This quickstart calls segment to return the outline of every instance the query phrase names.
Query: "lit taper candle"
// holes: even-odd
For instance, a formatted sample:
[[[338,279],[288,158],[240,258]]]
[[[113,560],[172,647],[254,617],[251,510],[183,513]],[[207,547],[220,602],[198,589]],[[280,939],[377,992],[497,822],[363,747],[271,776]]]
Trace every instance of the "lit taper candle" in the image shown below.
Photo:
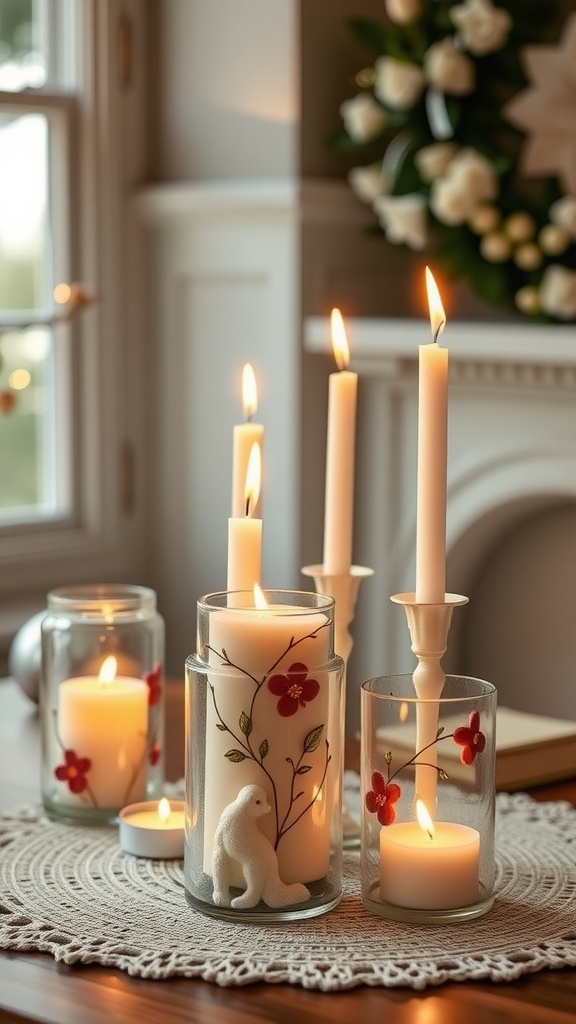
[[[242,518],[245,514],[245,490],[246,478],[251,449],[254,443],[258,444],[262,455],[264,439],[264,428],[262,424],[253,422],[252,417],[256,414],[258,405],[258,394],[255,374],[251,363],[246,363],[243,368],[242,375],[242,399],[245,422],[234,426],[233,431],[232,503],[232,509],[231,514],[233,518]],[[259,493],[256,506],[252,509],[252,515],[256,518],[261,518],[261,502]]]
[[[419,346],[418,444],[417,487],[416,574],[416,602],[421,603],[445,603],[447,452],[448,349],[440,347],[439,338],[447,320],[435,280],[427,266],[426,279],[433,342]]]
[[[345,575],[350,572],[352,557],[356,407],[358,375],[348,370],[349,350],[343,319],[339,310],[335,308],[331,313],[332,343],[338,371],[329,375],[329,385],[326,464],[323,569],[325,574]]]
[[[229,518],[228,534],[227,591],[249,591],[252,595],[255,582],[261,584],[261,566],[262,520],[253,516],[253,509],[257,506],[261,480],[261,455],[259,443],[254,443],[251,449],[245,481],[244,502],[244,514],[240,517]],[[252,603],[251,596],[248,603]]]

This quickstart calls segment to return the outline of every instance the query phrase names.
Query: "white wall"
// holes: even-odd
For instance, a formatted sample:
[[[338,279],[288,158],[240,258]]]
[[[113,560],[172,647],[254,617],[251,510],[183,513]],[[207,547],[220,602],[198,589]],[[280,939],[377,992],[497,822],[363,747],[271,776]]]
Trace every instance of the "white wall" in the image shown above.
[[[154,33],[154,81],[151,93],[153,117],[153,173],[158,180],[220,179],[253,176],[282,176],[296,173],[298,157],[297,144],[299,108],[297,3],[292,0],[162,0],[151,7],[156,23]]]

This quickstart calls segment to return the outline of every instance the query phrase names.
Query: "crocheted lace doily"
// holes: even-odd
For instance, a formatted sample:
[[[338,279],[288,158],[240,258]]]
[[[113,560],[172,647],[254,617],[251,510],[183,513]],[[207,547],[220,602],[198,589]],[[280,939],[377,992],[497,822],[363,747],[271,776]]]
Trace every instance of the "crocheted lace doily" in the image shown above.
[[[338,908],[321,917],[271,926],[223,922],[191,910],[185,902],[182,865],[180,861],[149,861],[121,853],[115,830],[65,826],[47,821],[36,808],[15,812],[0,819],[0,948],[42,951],[65,963],[97,963],[152,980],[178,975],[199,978],[226,986],[258,982],[285,982],[330,992],[360,985],[422,988],[451,980],[486,979],[508,982],[527,972],[576,965],[576,812],[567,802],[537,803],[524,794],[499,794],[497,801],[497,900],[487,916],[467,923],[437,926],[415,926],[384,920],[365,911],[360,896],[358,852],[345,854],[345,894]]]

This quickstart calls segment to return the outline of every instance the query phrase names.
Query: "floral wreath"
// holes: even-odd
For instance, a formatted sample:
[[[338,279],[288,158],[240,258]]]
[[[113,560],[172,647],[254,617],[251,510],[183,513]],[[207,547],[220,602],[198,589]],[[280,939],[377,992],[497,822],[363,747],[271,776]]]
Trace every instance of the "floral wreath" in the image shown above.
[[[466,277],[477,294],[486,302],[513,305],[523,314],[541,322],[576,320],[576,126],[573,113],[576,96],[573,68],[576,57],[576,11],[565,17],[557,9],[557,0],[429,0],[384,0],[388,21],[384,26],[366,19],[353,19],[349,25],[359,41],[377,55],[373,65],[362,69],[353,79],[359,91],[339,107],[343,126],[330,142],[351,152],[368,148],[373,162],[350,170],[349,183],[358,197],[372,206],[378,223],[376,228],[391,243],[428,251],[446,278]],[[553,33],[556,41],[541,43]]]

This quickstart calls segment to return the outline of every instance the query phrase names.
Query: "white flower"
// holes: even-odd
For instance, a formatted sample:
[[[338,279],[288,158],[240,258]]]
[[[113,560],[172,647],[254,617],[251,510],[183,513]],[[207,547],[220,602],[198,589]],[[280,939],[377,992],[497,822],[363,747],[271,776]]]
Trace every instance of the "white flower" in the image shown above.
[[[450,10],[450,18],[459,31],[464,46],[475,56],[482,56],[496,51],[504,46],[513,24],[510,14],[501,8],[493,6],[491,0],[464,0],[464,3],[454,7]]]
[[[475,79],[474,72],[474,66],[471,60],[456,47],[453,38],[446,37],[442,40],[433,44],[428,50],[424,59],[424,68],[427,80],[434,87],[441,91],[451,95],[467,95],[473,91]]]
[[[366,142],[375,138],[384,129],[386,122],[386,114],[379,103],[368,93],[360,93],[355,96],[343,102],[340,107],[340,114],[343,119],[345,129],[353,140],[357,142]]]
[[[569,234],[572,239],[576,239],[576,198],[567,194],[552,204],[549,211],[549,215],[552,222],[562,228]]]
[[[559,319],[570,320],[576,318],[576,272],[570,270],[559,264],[552,264],[544,272],[540,286],[540,306],[544,312]]]
[[[404,24],[414,20],[421,14],[421,0],[385,0],[386,13],[391,21],[397,24]]]
[[[559,255],[565,252],[569,247],[571,242],[569,233],[559,225],[555,224],[547,224],[541,230],[538,236],[539,243],[543,251],[548,255]]]
[[[373,203],[376,198],[388,192],[389,188],[389,182],[383,170],[381,161],[373,164],[361,167],[356,167],[351,169],[348,174],[348,180],[352,189],[359,199],[367,203]]]
[[[464,223],[472,214],[476,206],[486,200],[495,199],[498,191],[497,182],[490,161],[472,148],[463,148],[451,161],[444,176],[433,181],[430,198],[430,206],[437,219],[446,224],[453,225]]]
[[[540,311],[539,297],[537,288],[533,286],[524,286],[515,294],[515,302],[518,309],[523,313],[528,315],[535,314]]]
[[[536,229],[536,225],[533,217],[529,214],[523,211],[517,211],[506,218],[503,225],[505,233],[512,242],[516,243],[520,243],[528,241],[534,236]]]
[[[415,155],[414,160],[420,176],[424,182],[430,182],[444,173],[452,160],[458,151],[457,145],[449,142],[431,144],[421,148]]]
[[[537,244],[529,242],[525,242],[516,248],[513,258],[516,265],[521,269],[528,271],[535,270],[542,264],[543,258],[543,252]]]
[[[482,235],[495,230],[501,219],[499,210],[490,203],[483,202],[474,207],[468,218],[468,225],[473,232]]]
[[[421,68],[412,63],[399,61],[391,57],[379,57],[375,63],[376,79],[374,85],[374,93],[380,101],[392,109],[404,110],[413,107],[419,98],[424,87],[425,81],[424,73]]]
[[[374,209],[389,241],[394,244],[405,244],[410,248],[416,250],[423,249],[427,241],[426,222],[426,199],[415,193],[398,197],[382,196],[375,200]]]
[[[480,242],[480,251],[482,255],[488,262],[497,263],[505,262],[511,257],[512,249],[510,242],[502,232],[494,231],[483,236]]]

